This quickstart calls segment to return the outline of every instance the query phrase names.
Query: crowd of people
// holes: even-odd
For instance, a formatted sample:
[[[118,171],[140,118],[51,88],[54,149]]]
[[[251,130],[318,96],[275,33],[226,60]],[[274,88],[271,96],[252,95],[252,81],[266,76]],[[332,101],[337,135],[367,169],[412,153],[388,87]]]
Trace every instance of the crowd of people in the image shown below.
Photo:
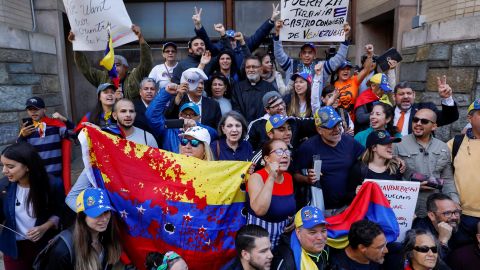
[[[44,100],[31,96],[24,105],[29,118],[23,121],[17,142],[1,152],[4,177],[1,181],[0,244],[6,270],[41,269],[110,269],[119,262],[122,248],[116,238],[120,220],[105,191],[92,186],[84,169],[66,197],[61,179],[63,170],[68,168],[62,158],[64,141],[74,140],[83,126],[88,125],[133,142],[207,161],[224,160],[252,162],[246,189],[247,224],[238,231],[235,240],[236,257],[223,269],[416,269],[476,269],[480,262],[480,201],[476,194],[480,187],[475,168],[480,162],[480,100],[473,101],[466,114],[461,116],[446,76],[438,77],[437,82],[441,110],[431,102],[417,102],[415,89],[406,81],[397,83],[395,72],[400,63],[389,59],[389,71],[378,71],[374,46],[368,43],[359,66],[347,60],[351,26],[344,24],[345,39],[334,53],[330,52],[325,59],[318,59],[317,47],[311,43],[302,44],[298,58],[288,57],[278,36],[283,25],[278,7],[273,6],[272,15],[250,36],[225,28],[221,23],[213,26],[222,38],[216,42],[211,41],[202,23],[202,10],[195,9],[193,16],[194,36],[188,41],[188,54],[185,59],[176,59],[178,45],[169,41],[162,46],[164,62],[154,66],[151,50],[138,26],[131,26],[141,45],[139,66],[131,67],[126,58],[115,54],[115,65],[120,81],[118,86],[113,83],[107,71],[93,67],[82,52],[74,51],[75,65],[87,80],[97,88],[97,105],[76,125],[57,112],[48,117]],[[355,221],[348,234],[349,246],[339,251],[326,245],[328,223],[325,218],[342,213],[351,203],[365,179],[419,181],[420,187],[413,225],[402,243],[388,243],[380,225],[368,220]],[[150,252],[144,262],[147,269],[188,269],[188,262],[174,251],[164,253]],[[436,128],[456,121],[465,116],[470,124],[465,133],[454,137],[447,143],[435,138]],[[262,51],[259,47],[273,29],[273,51]],[[317,190],[323,191],[323,208],[314,202]],[[40,263],[37,256],[47,245],[50,251]],[[316,160],[321,160],[321,169],[315,168]],[[73,42],[76,36],[70,32],[68,40]]]

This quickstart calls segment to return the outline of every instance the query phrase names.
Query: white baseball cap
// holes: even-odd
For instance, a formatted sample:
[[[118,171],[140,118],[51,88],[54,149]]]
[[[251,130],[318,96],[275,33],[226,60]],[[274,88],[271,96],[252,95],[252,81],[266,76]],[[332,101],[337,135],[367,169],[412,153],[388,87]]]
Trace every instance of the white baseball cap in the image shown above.
[[[190,136],[198,140],[203,142],[208,145],[210,144],[211,140],[210,134],[209,134],[208,130],[204,128],[199,126],[194,126],[196,127],[192,127],[186,130],[184,133],[180,134],[181,137],[188,136]]]
[[[202,81],[208,80],[208,78],[204,71],[198,68],[190,68],[186,70],[182,73],[182,74],[180,82],[182,83],[187,82],[189,85],[189,91],[193,91],[197,88],[200,81],[200,80],[204,80]]]

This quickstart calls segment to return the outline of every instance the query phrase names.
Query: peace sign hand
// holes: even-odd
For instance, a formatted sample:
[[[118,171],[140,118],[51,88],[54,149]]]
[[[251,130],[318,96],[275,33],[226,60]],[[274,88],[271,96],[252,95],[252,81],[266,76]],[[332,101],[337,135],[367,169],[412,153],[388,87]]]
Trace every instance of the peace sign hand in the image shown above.
[[[438,91],[441,98],[445,99],[451,97],[453,92],[451,88],[447,83],[447,80],[446,75],[441,76],[443,77],[437,77],[437,81]]]
[[[192,19],[196,28],[198,29],[201,28],[202,24],[201,23],[201,18],[202,8],[198,9],[195,5],[194,12],[194,16],[193,14]]]
[[[278,10],[280,5],[281,4],[275,5],[273,2],[272,5],[272,14],[270,20],[273,22],[277,20],[280,16],[281,12],[280,14],[280,11]]]

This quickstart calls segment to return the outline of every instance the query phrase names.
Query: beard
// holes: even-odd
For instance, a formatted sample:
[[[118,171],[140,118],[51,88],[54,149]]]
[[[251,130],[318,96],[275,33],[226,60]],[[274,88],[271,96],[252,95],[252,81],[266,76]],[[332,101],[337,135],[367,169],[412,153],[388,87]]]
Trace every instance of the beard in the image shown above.
[[[260,78],[260,74],[248,74],[246,75],[248,80],[251,82],[257,82]]]
[[[270,269],[258,264],[255,262],[250,261],[250,262],[247,263],[254,269],[257,270],[265,270]]]

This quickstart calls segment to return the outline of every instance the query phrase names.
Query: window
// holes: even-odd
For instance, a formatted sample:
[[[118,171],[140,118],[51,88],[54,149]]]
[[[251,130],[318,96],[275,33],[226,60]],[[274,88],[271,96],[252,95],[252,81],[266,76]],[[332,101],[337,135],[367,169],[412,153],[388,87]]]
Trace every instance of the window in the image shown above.
[[[246,36],[252,35],[259,27],[264,22],[271,17],[272,11],[272,3],[277,5],[280,1],[235,1],[235,7],[234,24],[236,28],[235,30],[241,32]]]
[[[150,2],[148,3],[126,3],[126,8],[129,15],[131,19],[133,24],[139,25],[141,27],[143,36],[147,40],[159,40],[165,38],[164,31],[164,3],[158,2]]]

